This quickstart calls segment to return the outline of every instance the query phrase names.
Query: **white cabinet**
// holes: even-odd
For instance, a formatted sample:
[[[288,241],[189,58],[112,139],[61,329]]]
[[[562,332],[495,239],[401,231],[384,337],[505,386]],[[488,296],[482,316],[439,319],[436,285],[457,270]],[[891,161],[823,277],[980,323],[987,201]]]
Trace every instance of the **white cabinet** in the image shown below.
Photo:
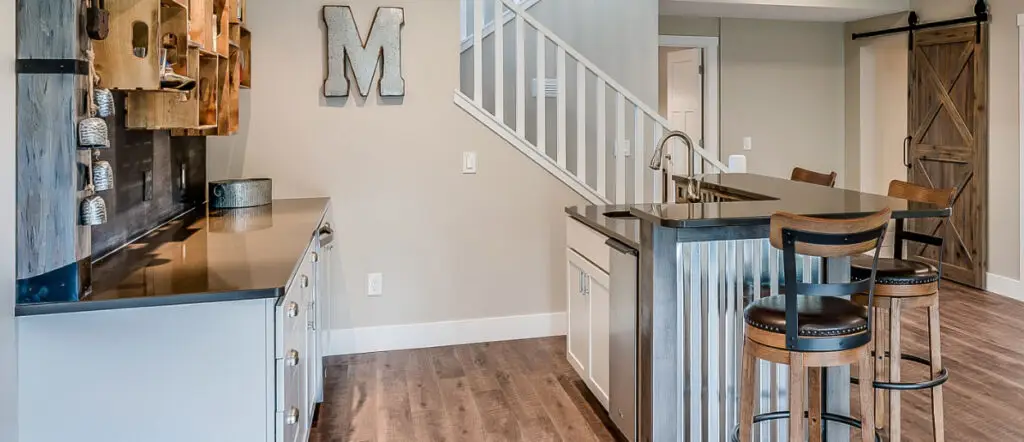
[[[568,258],[568,321],[567,344],[567,356],[570,363],[583,379],[588,379],[587,370],[590,358],[590,322],[589,303],[585,293],[586,281],[586,273],[583,269],[585,260],[570,248],[567,252]]]
[[[299,267],[294,278],[277,309],[277,318],[275,326],[281,343],[276,354],[277,361],[276,365],[277,405],[276,414],[277,442],[295,442],[308,440],[313,400],[309,387],[311,380],[311,372],[309,368],[314,361],[313,352],[309,345],[309,322],[313,316],[312,308],[314,295],[313,277],[314,261],[307,258]],[[309,250],[313,250],[316,243],[312,243]]]
[[[610,359],[609,355],[610,333],[610,283],[608,274],[599,270],[593,273],[588,274],[587,283],[587,297],[590,302],[590,316],[591,366],[588,372],[588,382],[593,392],[607,409],[609,402],[610,380]]]
[[[567,250],[568,285],[568,312],[567,357],[570,363],[601,403],[607,408],[609,400],[610,363],[609,354],[610,330],[610,283],[608,273],[598,267],[571,248]]]

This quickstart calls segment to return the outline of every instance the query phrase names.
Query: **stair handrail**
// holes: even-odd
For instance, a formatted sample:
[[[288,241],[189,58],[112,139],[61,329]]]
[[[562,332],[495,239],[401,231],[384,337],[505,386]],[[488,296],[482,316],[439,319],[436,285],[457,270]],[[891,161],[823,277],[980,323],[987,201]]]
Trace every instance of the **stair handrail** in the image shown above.
[[[631,102],[653,120],[665,128],[671,130],[672,126],[670,122],[629,91],[574,48],[529,14],[517,4],[508,0],[500,0],[505,6],[511,10],[557,46],[562,48],[565,52],[596,75],[603,79],[605,83]],[[699,146],[694,145],[691,151],[697,153],[703,160],[722,172],[728,172],[729,168],[725,164],[709,155],[706,150]]]

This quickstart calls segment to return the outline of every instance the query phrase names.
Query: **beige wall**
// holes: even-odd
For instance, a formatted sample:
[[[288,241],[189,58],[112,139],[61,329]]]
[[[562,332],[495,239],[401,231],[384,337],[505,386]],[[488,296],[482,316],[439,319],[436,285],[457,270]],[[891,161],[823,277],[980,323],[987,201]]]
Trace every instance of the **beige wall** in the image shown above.
[[[209,178],[244,175],[273,177],[276,198],[328,195],[333,199],[340,254],[334,276],[341,286],[333,299],[332,328],[341,328],[428,322],[565,311],[564,207],[585,201],[453,104],[453,92],[459,85],[459,1],[349,1],[362,32],[367,31],[377,5],[405,7],[406,23],[403,38],[403,74],[408,86],[405,100],[381,100],[374,89],[369,99],[325,100],[320,90],[324,76],[324,35],[319,15],[321,0],[292,1],[285,9],[272,0],[249,1],[248,21],[254,32],[254,88],[243,96],[242,130],[238,136],[212,139],[209,148]],[[384,272],[384,297],[366,297],[366,274]],[[460,175],[462,151],[478,152],[479,175]]]
[[[737,153],[747,155],[749,172],[788,177],[795,165],[822,171],[844,169],[843,24],[735,19],[696,19],[680,17],[661,17],[661,30],[664,35],[704,35],[713,29],[713,24],[720,21],[720,92],[721,158]],[[752,137],[753,151],[743,151],[743,137]],[[843,184],[844,176],[840,174],[839,182]]]
[[[993,17],[989,29],[990,40],[989,53],[990,67],[989,90],[989,150],[989,272],[1012,279],[1020,279],[1020,242],[1019,141],[1020,133],[1018,117],[1018,41],[1017,14],[1024,13],[1024,4],[1017,0],[988,0]],[[859,69],[858,51],[851,53],[850,49],[862,44],[850,41],[847,45],[847,98],[850,105],[847,109],[848,132],[847,137],[848,156],[859,156],[859,127],[855,126],[860,110],[856,105],[859,95],[860,78],[855,74]],[[912,0],[911,5],[923,22],[927,22],[972,15],[974,0]],[[870,23],[858,22],[847,27],[849,32],[882,28],[905,23],[905,16],[899,15]],[[860,166],[852,162],[846,173],[852,176]]]
[[[720,27],[721,19],[715,18],[680,16],[665,15],[659,17],[659,31],[660,35],[704,36],[711,37],[718,37],[720,34]]]
[[[16,86],[14,70],[15,50],[15,0],[0,0],[0,156],[0,225],[4,226],[0,231],[0,441],[17,441],[17,360],[13,311],[15,296],[15,253],[14,222],[16,208],[15,203],[15,108]]]

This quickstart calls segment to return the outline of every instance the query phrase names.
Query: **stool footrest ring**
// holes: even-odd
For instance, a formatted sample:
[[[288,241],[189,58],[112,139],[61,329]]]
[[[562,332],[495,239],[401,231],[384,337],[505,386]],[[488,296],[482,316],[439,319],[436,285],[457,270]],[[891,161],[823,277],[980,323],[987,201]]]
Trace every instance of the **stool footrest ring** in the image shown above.
[[[854,428],[861,429],[861,421],[852,418],[852,417],[823,412],[822,417],[822,421],[832,422],[846,425]],[[775,420],[789,419],[789,411],[774,411],[776,412],[765,413],[754,416],[754,424]],[[731,437],[731,442],[739,442],[739,425],[737,425]],[[875,431],[875,441],[881,442],[881,437]],[[808,412],[804,412],[803,416],[808,418]]]
[[[877,389],[901,391],[909,391],[931,389],[943,384],[948,380],[949,374],[947,369],[943,367],[939,374],[933,379],[915,383],[913,382],[890,382],[874,381],[873,388]],[[907,354],[902,354],[900,359],[928,366],[931,366],[931,361],[918,356]],[[859,384],[859,378],[851,378],[851,383],[855,384]],[[892,357],[890,353],[886,351],[885,355],[887,358]],[[871,356],[875,356],[874,351]]]

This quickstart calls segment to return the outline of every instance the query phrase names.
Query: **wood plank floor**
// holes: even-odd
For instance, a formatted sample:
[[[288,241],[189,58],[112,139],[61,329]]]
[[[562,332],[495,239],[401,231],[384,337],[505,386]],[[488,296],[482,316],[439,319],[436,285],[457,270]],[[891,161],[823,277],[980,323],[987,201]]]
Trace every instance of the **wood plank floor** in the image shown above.
[[[564,337],[560,337],[334,357],[328,358],[325,400],[311,442],[418,441],[615,441],[604,411],[566,362]],[[944,388],[947,441],[1024,441],[1024,314],[1024,303],[944,282],[941,297],[943,359],[951,374]],[[930,405],[928,392],[903,393],[903,428],[905,441],[931,441]],[[909,311],[904,317],[904,348],[907,353],[927,356],[927,317],[924,311]],[[928,372],[910,363],[903,365],[904,379],[922,379]]]

